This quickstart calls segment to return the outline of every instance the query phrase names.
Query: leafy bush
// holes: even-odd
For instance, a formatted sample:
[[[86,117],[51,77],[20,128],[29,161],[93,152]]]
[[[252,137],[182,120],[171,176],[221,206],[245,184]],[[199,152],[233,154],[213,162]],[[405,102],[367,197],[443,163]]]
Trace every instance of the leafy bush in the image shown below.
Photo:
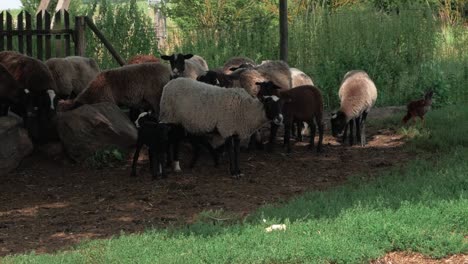
[[[116,148],[107,148],[109,149],[104,149],[97,151],[85,161],[86,164],[91,167],[96,169],[100,169],[110,167],[120,166],[120,165],[124,164],[125,160],[125,158],[124,151],[120,150]]]

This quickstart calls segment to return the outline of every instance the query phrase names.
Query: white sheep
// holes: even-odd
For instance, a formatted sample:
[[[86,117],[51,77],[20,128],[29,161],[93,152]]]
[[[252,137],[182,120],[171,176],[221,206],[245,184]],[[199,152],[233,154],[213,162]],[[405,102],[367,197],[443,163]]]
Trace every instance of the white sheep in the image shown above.
[[[339,96],[341,103],[340,109],[336,112],[332,114],[331,122],[332,128],[332,134],[336,137],[343,134],[343,142],[345,142],[346,138],[348,123],[350,128],[350,145],[354,145],[353,127],[356,122],[356,137],[363,147],[366,143],[365,132],[365,122],[367,115],[376,102],[377,96],[377,90],[375,85],[366,72],[357,70],[346,72],[339,90]]]
[[[276,123],[282,123],[282,118],[279,98],[275,96],[268,96],[258,99],[253,97],[244,90],[239,88],[227,89],[223,89],[219,87],[186,78],[178,78],[171,81],[164,87],[160,105],[160,122],[182,125],[189,133],[198,134],[215,133],[222,139],[221,144],[225,140],[230,159],[230,174],[235,177],[241,176],[239,165],[240,140],[247,139],[259,128],[266,123],[272,120]]]
[[[290,68],[292,83],[292,88],[305,85],[311,85],[313,86],[314,84],[311,78],[312,77],[310,77],[300,70],[296,68]]]

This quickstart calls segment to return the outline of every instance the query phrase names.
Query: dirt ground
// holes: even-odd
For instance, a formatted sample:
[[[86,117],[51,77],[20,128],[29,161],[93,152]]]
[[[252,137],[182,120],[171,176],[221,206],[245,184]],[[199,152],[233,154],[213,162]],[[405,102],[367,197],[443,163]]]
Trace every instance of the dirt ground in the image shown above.
[[[38,153],[27,158],[17,170],[0,179],[0,256],[27,252],[34,250],[39,253],[65,249],[86,239],[106,238],[124,233],[140,232],[150,227],[193,222],[201,211],[222,209],[243,216],[265,204],[281,201],[310,190],[322,189],[341,184],[351,175],[359,174],[373,176],[379,171],[402,164],[412,157],[402,149],[403,139],[392,130],[369,127],[367,132],[369,144],[365,147],[338,145],[326,129],[324,143],[325,153],[319,155],[309,152],[304,143],[296,143],[291,154],[287,156],[279,145],[273,154],[260,151],[241,153],[241,168],[246,176],[239,180],[231,179],[228,175],[227,157],[223,157],[219,168],[214,168],[208,154],[204,152],[196,168],[191,171],[182,164],[183,174],[170,174],[167,180],[151,181],[147,157],[142,155],[138,170],[139,178],[130,178],[130,159],[124,167],[99,170],[90,169],[63,159],[51,160]]]

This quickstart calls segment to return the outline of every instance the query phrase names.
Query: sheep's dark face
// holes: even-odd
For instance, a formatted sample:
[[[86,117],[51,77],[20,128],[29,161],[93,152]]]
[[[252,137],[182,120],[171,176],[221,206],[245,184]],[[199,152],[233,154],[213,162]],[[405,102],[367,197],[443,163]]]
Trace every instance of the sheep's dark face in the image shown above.
[[[281,125],[283,120],[282,109],[282,102],[279,97],[278,97],[274,95],[272,96],[264,96],[260,99],[264,106],[265,112],[268,119],[273,121],[276,125]]]
[[[334,137],[338,137],[343,135],[343,131],[347,123],[346,121],[346,117],[344,113],[340,111],[339,111],[335,113],[332,113],[331,122],[332,134]]]
[[[273,82],[269,81],[267,82],[256,82],[256,86],[257,84],[259,87],[259,89],[257,95],[258,98],[261,98],[265,96],[274,96],[272,95],[279,97],[279,95],[280,87],[276,86]]]
[[[27,130],[34,141],[41,141],[45,140],[49,137],[48,133],[48,129],[50,125],[50,121],[55,112],[51,97],[48,92],[44,92],[37,94],[33,94],[27,90],[23,91],[21,103],[12,108],[13,111],[16,112],[23,117],[24,125]]]
[[[249,63],[243,63],[236,67],[232,67],[228,69],[233,72],[239,69],[251,69],[255,67],[253,64]]]
[[[172,79],[174,79],[182,75],[185,70],[185,60],[193,57],[193,54],[187,54],[185,55],[180,53],[178,54],[173,54],[169,56],[165,55],[162,55],[161,58],[170,62],[171,67],[172,71]]]
[[[204,75],[200,75],[197,79],[198,81],[213,85],[219,86],[220,87],[224,87],[228,88],[233,86],[233,79],[228,75],[227,75],[213,71],[207,71]]]
[[[203,75],[201,75],[197,77],[197,81],[198,81],[213,85],[220,86],[220,81],[219,81],[217,73],[213,71],[208,71]]]
[[[275,85],[270,81],[266,82],[258,82],[256,83],[260,88],[257,94],[257,96],[264,104],[267,116],[268,119],[273,120],[274,123],[278,125],[282,123],[283,118],[282,111],[283,102],[279,96],[279,87]]]

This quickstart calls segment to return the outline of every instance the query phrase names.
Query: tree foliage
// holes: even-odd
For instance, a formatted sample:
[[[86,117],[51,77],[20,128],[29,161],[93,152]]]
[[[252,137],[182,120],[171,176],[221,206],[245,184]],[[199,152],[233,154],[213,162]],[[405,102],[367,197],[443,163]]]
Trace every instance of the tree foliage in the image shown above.
[[[274,19],[277,15],[277,1],[267,0],[181,0],[172,0],[162,6],[162,9],[166,16],[170,18],[182,29],[210,27],[225,27],[241,21],[248,23],[260,18],[267,18]]]
[[[35,14],[39,5],[41,1],[42,0],[21,0],[21,2],[23,6],[23,10],[27,11],[31,14]],[[81,0],[73,0],[70,2],[69,11],[71,12],[75,12],[79,10],[81,6],[82,2]],[[47,9],[48,12],[52,14],[55,12],[55,8],[58,2],[58,0],[51,0]]]
[[[91,5],[87,5],[83,12],[88,16],[93,18],[96,25],[119,52],[122,57],[126,59],[138,54],[152,54],[157,55],[157,43],[151,18],[148,15],[147,10],[138,7],[136,0],[131,0],[125,3],[118,3],[108,0],[97,0]],[[87,33],[87,54],[91,55],[100,63],[101,67],[106,68],[117,66],[114,60],[108,53],[103,44],[88,30]]]

